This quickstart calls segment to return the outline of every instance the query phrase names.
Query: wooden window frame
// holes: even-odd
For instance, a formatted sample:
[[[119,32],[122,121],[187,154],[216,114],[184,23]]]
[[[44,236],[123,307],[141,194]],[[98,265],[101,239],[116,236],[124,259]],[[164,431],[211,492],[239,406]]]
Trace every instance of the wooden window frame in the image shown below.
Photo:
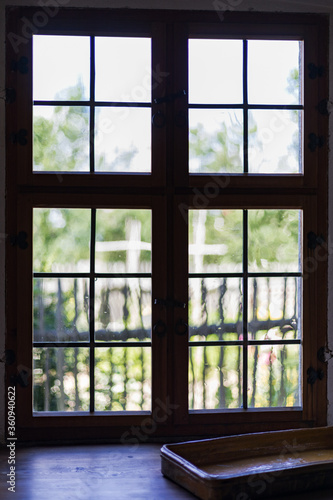
[[[154,293],[183,302],[187,300],[187,220],[179,212],[179,206],[187,208],[196,207],[195,196],[201,195],[207,201],[206,208],[249,208],[301,208],[305,211],[303,262],[309,263],[303,297],[304,323],[303,390],[305,404],[302,408],[199,411],[189,412],[187,401],[187,364],[181,361],[187,358],[188,343],[186,337],[170,335],[157,339],[153,365],[160,375],[153,383],[153,400],[159,397],[168,405],[164,418],[154,420],[154,412],[90,415],[77,414],[33,415],[31,411],[31,391],[17,383],[17,436],[22,441],[31,442],[50,441],[129,440],[134,437],[128,429],[154,426],[153,432],[147,431],[140,440],[198,437],[326,425],[327,417],[327,366],[316,358],[318,349],[327,343],[327,244],[312,250],[306,246],[306,236],[311,230],[327,239],[328,116],[318,112],[318,104],[328,97],[328,17],[319,15],[226,12],[222,22],[216,12],[101,10],[61,9],[42,26],[36,26],[37,14],[42,9],[13,7],[7,9],[7,42],[6,65],[6,88],[16,90],[16,100],[7,103],[6,122],[6,234],[14,236],[23,230],[28,234],[28,250],[19,249],[12,238],[7,238],[6,257],[6,349],[14,352],[16,361],[7,367],[6,382],[9,387],[20,372],[25,371],[31,382],[31,286],[32,236],[31,217],[33,207],[152,207],[158,216],[152,220],[158,237],[152,248],[168,264],[163,270],[157,261],[152,265],[162,274]],[[153,52],[153,65],[169,76],[160,81],[156,89],[156,97],[187,89],[187,70],[183,63],[187,56],[187,40],[188,36],[261,37],[304,39],[304,175],[188,175],[188,127],[152,128],[154,148],[152,175],[90,174],[63,174],[59,183],[58,174],[32,172],[32,74],[19,71],[18,62],[25,56],[31,64],[31,30],[38,34],[146,34],[159,42]],[[152,325],[160,318],[167,323],[171,332],[179,318],[187,322],[187,310],[161,310],[153,306]],[[173,123],[177,114],[186,112],[187,102],[179,98],[171,105],[152,105],[152,113],[162,110],[168,123]],[[311,132],[325,139],[323,146],[312,152],[307,151],[307,138]],[[309,366],[324,372],[324,378],[313,385],[306,383]],[[27,129],[27,145],[21,146],[12,135],[23,129]],[[218,178],[220,182],[214,197],[207,195],[207,187]],[[309,64],[316,64],[320,76],[309,78]]]

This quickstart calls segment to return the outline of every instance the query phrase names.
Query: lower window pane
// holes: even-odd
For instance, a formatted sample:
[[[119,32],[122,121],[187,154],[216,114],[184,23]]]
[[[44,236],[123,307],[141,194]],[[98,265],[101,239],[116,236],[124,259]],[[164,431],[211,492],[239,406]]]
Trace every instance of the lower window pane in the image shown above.
[[[243,332],[242,309],[242,279],[236,278],[189,278],[189,320],[190,340],[202,341],[227,340],[231,341],[239,340]]]
[[[82,348],[34,348],[33,353],[33,372],[34,400],[33,405],[34,411],[89,411],[89,402],[90,398],[89,391],[90,386],[89,371],[89,348]]]
[[[34,280],[34,342],[64,342],[85,341],[89,341],[89,280],[81,278],[39,278]]]
[[[266,277],[261,278],[249,278],[249,302],[248,313],[249,321],[248,326],[250,340],[287,340],[301,338],[301,278],[293,277]]]
[[[100,278],[96,281],[95,314],[96,321],[95,326],[95,331],[96,341],[149,341],[151,337],[151,278]]]
[[[224,347],[218,346],[198,346],[189,348],[189,409],[211,409],[238,408],[242,406],[242,368],[243,364],[242,355],[242,348],[239,346],[228,346]]]
[[[250,346],[248,352],[249,373],[248,384],[248,403],[249,407],[292,407],[301,405],[300,394],[300,345],[262,345],[260,346]]]
[[[96,348],[95,353],[95,411],[151,411],[151,347],[115,347],[113,348]]]

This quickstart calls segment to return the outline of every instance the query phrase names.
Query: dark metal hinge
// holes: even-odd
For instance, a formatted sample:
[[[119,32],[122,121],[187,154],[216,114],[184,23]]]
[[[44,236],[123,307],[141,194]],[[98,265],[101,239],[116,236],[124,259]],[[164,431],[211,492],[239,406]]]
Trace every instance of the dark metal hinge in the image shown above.
[[[16,99],[16,90],[12,88],[5,88],[7,89],[2,89],[0,92],[0,99],[4,100],[6,102],[4,103],[10,104],[14,103]]]
[[[308,137],[309,140],[308,145],[309,148],[311,152],[314,152],[315,151],[317,147],[320,148],[324,146],[325,142],[325,140],[323,136],[318,136],[314,133],[310,133]]]
[[[22,74],[27,74],[29,71],[29,66],[28,68],[29,60],[27,57],[23,56],[17,61],[13,60],[11,62],[11,71],[17,71]]]
[[[17,245],[20,249],[24,250],[28,248],[28,244],[27,240],[28,234],[24,231],[20,231],[17,235],[11,236],[10,241],[10,242],[12,246],[16,246]]]
[[[15,353],[13,350],[8,350],[10,349],[6,350],[4,355],[0,360],[0,362],[5,363],[5,365],[9,366],[13,364],[14,364],[16,358]]]
[[[318,380],[323,380],[324,376],[324,374],[323,370],[315,370],[312,366],[308,368],[307,373],[308,376],[307,381],[309,384],[314,385],[314,383]]]
[[[325,241],[324,236],[315,234],[313,231],[310,231],[307,236],[308,242],[308,247],[309,249],[314,250],[317,246],[321,246]]]
[[[308,66],[309,74],[309,78],[312,79],[317,79],[315,78],[320,77],[324,76],[325,72],[325,70],[324,66],[317,66],[313,63],[309,63]]]
[[[7,349],[5,352],[5,363],[8,367],[9,366],[13,364],[14,364],[16,359],[15,352],[12,350]]]
[[[21,387],[25,388],[29,386],[29,372],[28,372],[25,370],[21,370],[19,373],[10,377],[10,383],[13,385],[17,385],[18,383]]]
[[[11,143],[14,144],[19,143],[17,144],[23,145],[21,146],[27,145],[27,137],[28,131],[25,129],[21,129],[16,133],[12,133],[10,137]]]

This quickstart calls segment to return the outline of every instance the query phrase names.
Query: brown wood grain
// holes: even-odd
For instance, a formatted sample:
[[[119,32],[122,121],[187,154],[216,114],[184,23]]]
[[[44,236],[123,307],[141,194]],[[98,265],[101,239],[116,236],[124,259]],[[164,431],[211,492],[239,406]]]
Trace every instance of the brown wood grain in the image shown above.
[[[162,475],[161,470],[160,449],[162,445],[156,444],[141,445],[135,449],[128,445],[106,445],[41,447],[17,449],[16,490],[15,494],[8,491],[5,476],[8,471],[7,457],[9,453],[4,449],[0,450],[0,499],[7,500],[14,498],[18,500],[112,500],[193,500],[198,498]],[[276,498],[276,500],[331,500],[333,496],[333,489],[307,492],[299,494],[288,494]]]

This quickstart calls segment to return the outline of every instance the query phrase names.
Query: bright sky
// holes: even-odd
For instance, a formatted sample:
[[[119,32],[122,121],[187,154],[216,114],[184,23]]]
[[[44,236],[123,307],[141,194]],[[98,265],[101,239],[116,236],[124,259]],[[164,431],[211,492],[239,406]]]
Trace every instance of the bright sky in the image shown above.
[[[96,37],[96,99],[98,101],[151,102],[151,39],[145,38]],[[214,103],[237,104],[243,101],[242,66],[242,40],[212,40],[194,39],[189,41],[189,103]],[[89,100],[90,62],[90,37],[49,36],[37,35],[34,39],[34,100],[66,99],[63,91],[76,85],[80,81],[83,85],[85,99]],[[298,104],[298,100],[287,89],[289,75],[299,64],[299,43],[295,41],[274,41],[250,40],[248,47],[248,70],[249,104]],[[121,108],[104,108],[98,111],[96,118],[97,133],[96,142],[96,153],[106,155],[106,170],[118,154],[129,149],[136,149],[137,153],[132,161],[132,169],[138,171],[150,171],[150,136],[151,124],[150,109]],[[256,143],[250,143],[250,164],[254,171],[261,166],[267,172],[277,163],[276,158],[289,155],[289,167],[298,172],[297,158],[291,158],[289,148],[298,124],[289,119],[290,111],[254,111],[253,116],[258,126],[258,134],[261,145],[259,150]],[[207,132],[217,132],[224,121],[229,128],[234,122],[242,123],[242,112],[230,110],[213,110],[197,111],[191,110],[190,115],[190,128],[195,127],[199,121],[203,123]],[[193,158],[190,164],[190,171],[199,171],[201,163]],[[35,112],[50,117],[53,109],[49,107]]]

